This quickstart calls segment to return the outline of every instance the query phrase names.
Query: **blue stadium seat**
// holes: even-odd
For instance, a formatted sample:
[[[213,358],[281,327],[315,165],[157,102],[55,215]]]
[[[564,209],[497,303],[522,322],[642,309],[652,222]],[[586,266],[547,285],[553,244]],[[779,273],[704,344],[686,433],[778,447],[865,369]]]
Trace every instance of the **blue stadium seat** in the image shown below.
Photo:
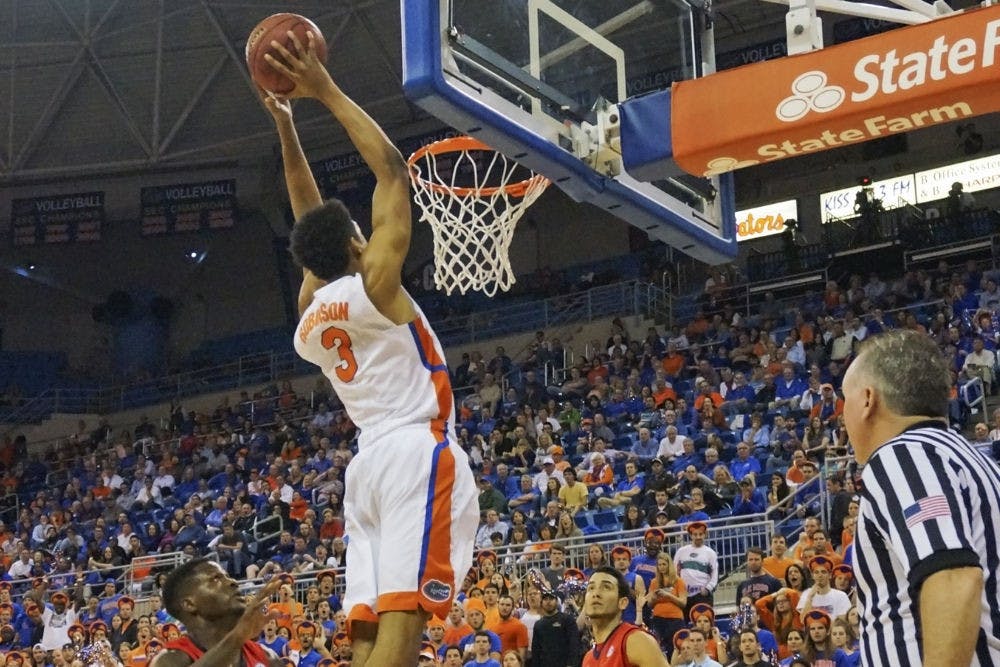
[[[208,485],[211,490],[217,494],[221,493],[227,485],[228,481],[226,474],[223,471],[213,476],[208,480]]]
[[[619,451],[631,451],[633,444],[632,438],[625,436],[618,436],[612,442],[612,448]]]
[[[596,512],[592,515],[592,519],[595,526],[602,532],[610,532],[620,530],[619,514],[613,510],[601,510]]]
[[[147,511],[136,511],[131,514],[130,519],[133,525],[133,527],[137,532],[142,529],[144,530],[144,526],[152,520],[152,514]]]
[[[801,530],[803,521],[797,519],[792,519],[781,525],[780,530],[781,534],[790,539],[796,535]]]

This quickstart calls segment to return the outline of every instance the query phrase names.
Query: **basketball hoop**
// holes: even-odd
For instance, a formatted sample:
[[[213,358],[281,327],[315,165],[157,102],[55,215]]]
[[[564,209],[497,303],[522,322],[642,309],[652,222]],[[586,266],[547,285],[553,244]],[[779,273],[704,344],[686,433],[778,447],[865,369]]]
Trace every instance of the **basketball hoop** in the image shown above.
[[[415,199],[422,211],[421,219],[431,225],[434,242],[434,280],[436,287],[450,295],[457,288],[462,295],[471,289],[493,296],[499,290],[507,291],[515,281],[509,260],[509,250],[515,226],[525,211],[544,191],[549,184],[548,179],[527,170],[528,177],[513,183],[517,163],[472,137],[460,136],[437,141],[420,148],[409,157],[410,175],[416,194]]]

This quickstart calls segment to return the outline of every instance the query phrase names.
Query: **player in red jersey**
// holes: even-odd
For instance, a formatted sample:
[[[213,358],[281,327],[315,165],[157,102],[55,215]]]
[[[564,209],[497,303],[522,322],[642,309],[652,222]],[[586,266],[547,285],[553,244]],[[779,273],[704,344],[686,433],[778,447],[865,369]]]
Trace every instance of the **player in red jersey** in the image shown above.
[[[186,562],[171,573],[164,584],[163,601],[168,612],[185,625],[186,633],[179,638],[168,642],[152,661],[151,667],[279,667],[281,663],[277,656],[256,642],[263,628],[276,614],[267,610],[267,604],[282,582],[276,576],[253,596],[241,596],[237,583],[216,563],[200,558]]]
[[[628,607],[631,594],[630,589],[623,575],[612,567],[601,567],[594,571],[588,582],[583,609],[591,621],[595,646],[585,654],[582,667],[667,667],[668,663],[655,638],[639,626],[622,621],[622,613]]]

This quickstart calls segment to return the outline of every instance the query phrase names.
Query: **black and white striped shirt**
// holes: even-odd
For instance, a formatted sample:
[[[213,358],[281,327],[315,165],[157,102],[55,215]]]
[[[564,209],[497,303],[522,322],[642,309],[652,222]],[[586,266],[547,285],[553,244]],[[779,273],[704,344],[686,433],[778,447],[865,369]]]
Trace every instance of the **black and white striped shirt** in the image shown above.
[[[928,576],[945,569],[974,566],[983,568],[985,588],[981,601],[980,628],[973,665],[1000,665],[1000,555],[1000,466],[973,448],[962,436],[946,428],[942,422],[920,422],[875,450],[862,474],[861,508],[856,528],[854,557],[861,615],[861,664],[871,667],[921,666],[922,662],[919,610],[919,587]],[[956,600],[956,604],[975,603]]]

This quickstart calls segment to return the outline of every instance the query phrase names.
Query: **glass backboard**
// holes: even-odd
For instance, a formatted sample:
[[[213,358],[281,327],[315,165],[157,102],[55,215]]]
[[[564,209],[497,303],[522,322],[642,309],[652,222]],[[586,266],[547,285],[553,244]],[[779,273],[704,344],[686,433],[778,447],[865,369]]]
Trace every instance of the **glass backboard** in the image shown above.
[[[666,88],[674,81],[702,75],[701,41],[706,29],[699,10],[686,2],[664,0],[401,0],[403,12],[404,89],[411,100],[459,131],[471,135],[550,179],[577,201],[588,201],[647,231],[649,235],[708,263],[730,260],[736,253],[733,198],[730,176],[712,181],[683,174],[679,169],[646,183],[631,176],[622,167],[618,103],[641,94]],[[669,137],[652,136],[649,141],[669,141]]]

